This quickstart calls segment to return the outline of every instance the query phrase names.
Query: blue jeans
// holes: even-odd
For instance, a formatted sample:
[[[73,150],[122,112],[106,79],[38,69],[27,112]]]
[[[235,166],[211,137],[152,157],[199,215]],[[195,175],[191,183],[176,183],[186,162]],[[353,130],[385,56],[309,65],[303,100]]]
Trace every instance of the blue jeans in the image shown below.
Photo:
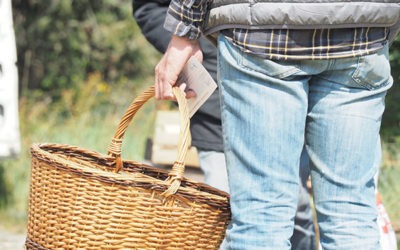
[[[219,189],[228,193],[229,193],[228,179],[224,153],[215,151],[207,150],[198,150],[199,159],[200,163],[200,167],[204,174],[204,182],[209,185]]]
[[[224,143],[228,172],[231,200],[232,222],[227,231],[226,240],[229,249],[273,250],[290,249],[290,238],[293,232],[295,214],[298,196],[299,165],[300,157],[304,142],[310,159],[311,175],[314,202],[316,209],[322,247],[326,250],[350,249],[355,250],[379,249],[379,233],[377,225],[374,178],[377,168],[374,164],[376,145],[378,139],[386,92],[392,84],[387,46],[376,54],[361,57],[327,60],[271,61],[245,53],[233,45],[220,34],[218,43],[219,57],[218,61]]]
[[[315,231],[313,219],[312,208],[310,202],[310,196],[308,192],[306,184],[309,174],[309,162],[308,157],[304,150],[303,150],[300,167],[300,175],[299,196],[295,218],[294,232],[290,240],[292,245],[292,250],[316,250],[316,244]],[[201,170],[204,172],[204,182],[212,186],[229,193],[228,179],[224,153],[215,151],[203,150],[199,149],[198,151]],[[225,241],[220,249],[226,249]]]

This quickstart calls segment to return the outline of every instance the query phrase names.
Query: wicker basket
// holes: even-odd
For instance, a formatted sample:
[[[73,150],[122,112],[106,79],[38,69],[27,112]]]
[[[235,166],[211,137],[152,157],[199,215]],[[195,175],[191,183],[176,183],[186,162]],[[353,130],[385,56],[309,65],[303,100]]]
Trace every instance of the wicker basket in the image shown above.
[[[228,194],[204,184],[193,181],[183,177],[185,155],[189,145],[190,136],[189,129],[189,121],[185,98],[180,90],[175,87],[174,92],[178,100],[181,117],[181,127],[178,158],[169,172],[133,161],[121,160],[121,144],[125,132],[136,111],[150,98],[155,94],[152,86],[134,100],[122,118],[106,155],[73,146],[58,144],[34,144],[31,149],[32,162],[29,203],[27,237],[25,244],[27,249],[218,249],[230,219],[229,199]]]

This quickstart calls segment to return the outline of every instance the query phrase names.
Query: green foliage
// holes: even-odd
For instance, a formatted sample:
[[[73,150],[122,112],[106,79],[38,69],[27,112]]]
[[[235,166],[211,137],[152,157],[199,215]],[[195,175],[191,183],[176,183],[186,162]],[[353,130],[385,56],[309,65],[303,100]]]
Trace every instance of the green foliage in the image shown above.
[[[392,74],[394,82],[393,87],[389,91],[386,100],[386,109],[383,117],[382,126],[382,134],[387,141],[392,143],[397,141],[398,145],[400,145],[400,89],[400,35],[390,48],[390,59],[392,70]]]
[[[31,89],[41,90],[54,97],[59,98],[62,89],[75,87],[74,83],[84,81],[91,72],[100,72],[107,83],[117,83],[127,78],[131,78],[141,74],[146,73],[153,69],[153,62],[147,59],[147,52],[143,50],[143,45],[147,45],[132,17],[130,1],[114,0],[100,0],[80,1],[58,0],[51,1],[15,0],[13,4],[14,23],[17,43],[19,76],[22,91],[24,95]]]
[[[400,234],[400,210],[398,209],[400,205],[399,195],[400,193],[400,185],[398,181],[400,177],[400,141],[394,142],[389,142],[383,141],[382,145],[383,151],[383,159],[379,174],[378,190],[381,195],[386,209],[389,215],[393,228]],[[400,238],[397,239],[400,241]]]

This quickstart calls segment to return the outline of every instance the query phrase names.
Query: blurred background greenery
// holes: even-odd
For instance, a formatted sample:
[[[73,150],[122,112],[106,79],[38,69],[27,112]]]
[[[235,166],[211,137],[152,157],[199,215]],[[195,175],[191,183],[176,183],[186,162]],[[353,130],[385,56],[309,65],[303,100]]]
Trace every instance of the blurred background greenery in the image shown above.
[[[23,231],[26,223],[28,202],[30,165],[29,146],[35,142],[50,142],[71,144],[105,153],[110,140],[123,113],[133,98],[145,88],[153,83],[153,69],[160,56],[145,40],[131,15],[131,4],[129,0],[93,0],[81,1],[59,0],[48,1],[28,0],[12,0],[13,16],[17,45],[20,92],[19,108],[22,151],[18,159],[0,160],[0,222],[8,228]],[[379,189],[395,230],[400,231],[400,86],[400,37],[391,47],[391,63],[395,84],[389,93],[387,99],[387,107],[382,126],[382,135],[384,152],[379,181]],[[128,131],[123,148],[124,158],[139,160],[144,158],[145,140],[152,132],[156,102],[152,101],[137,115]]]

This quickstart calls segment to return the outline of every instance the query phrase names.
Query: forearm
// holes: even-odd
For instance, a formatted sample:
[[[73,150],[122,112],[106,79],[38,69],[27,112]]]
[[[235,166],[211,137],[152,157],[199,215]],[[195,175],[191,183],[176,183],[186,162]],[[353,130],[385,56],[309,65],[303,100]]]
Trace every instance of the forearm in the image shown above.
[[[193,56],[202,62],[202,53],[199,44],[197,40],[200,36],[202,23],[205,16],[206,5],[208,0],[186,0],[182,3],[177,0],[172,0],[168,12],[169,19],[164,23],[168,30],[163,28],[164,19],[166,10],[162,7],[153,2],[147,4],[142,2],[139,7],[134,13],[134,16],[143,33],[149,42],[153,44],[156,48],[165,53],[155,69],[155,83],[156,91],[155,95],[157,99],[174,99],[172,92],[172,86],[175,85],[181,71],[189,58]],[[190,91],[186,93],[188,97],[193,96]],[[184,88],[185,83],[180,86]],[[171,33],[173,34],[171,39]]]

